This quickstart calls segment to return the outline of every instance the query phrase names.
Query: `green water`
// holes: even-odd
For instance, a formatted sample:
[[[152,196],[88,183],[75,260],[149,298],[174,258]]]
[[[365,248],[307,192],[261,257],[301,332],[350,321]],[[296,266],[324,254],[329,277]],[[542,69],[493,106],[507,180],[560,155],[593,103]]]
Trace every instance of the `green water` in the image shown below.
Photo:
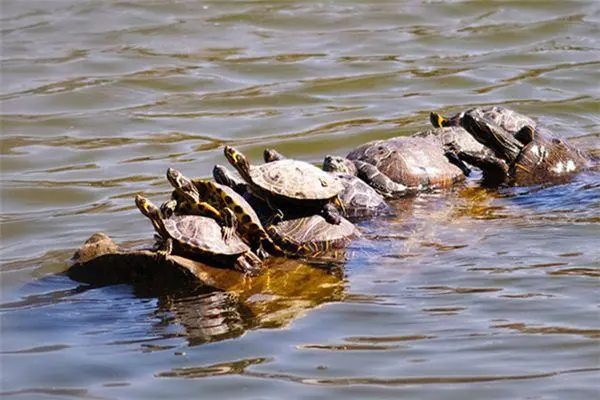
[[[74,251],[91,233],[102,230],[119,242],[150,243],[151,225],[135,208],[132,196],[141,191],[158,203],[170,190],[163,174],[169,165],[189,175],[208,177],[214,164],[225,164],[221,146],[231,143],[258,162],[265,146],[317,164],[326,153],[341,155],[369,140],[410,134],[426,128],[429,110],[450,113],[475,105],[501,104],[530,115],[580,147],[597,151],[600,146],[600,6],[596,1],[333,2],[219,1],[3,1],[1,5],[1,51],[2,197],[0,394],[7,399],[103,398],[245,398],[588,399],[598,397],[600,365],[598,291],[600,259],[600,177],[586,172],[568,185],[497,192],[478,189],[476,177],[455,190],[395,202],[396,215],[360,223],[364,236],[350,245],[348,262],[331,271],[292,262],[278,266],[254,283],[232,282],[222,292],[204,288],[157,294],[123,285],[90,289],[56,273],[65,270]]]

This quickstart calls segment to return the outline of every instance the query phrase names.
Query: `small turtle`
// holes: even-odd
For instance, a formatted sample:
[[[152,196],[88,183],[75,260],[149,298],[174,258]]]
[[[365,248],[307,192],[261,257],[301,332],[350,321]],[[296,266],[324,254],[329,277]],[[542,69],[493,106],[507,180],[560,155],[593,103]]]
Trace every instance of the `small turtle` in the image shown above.
[[[168,180],[175,189],[172,196],[177,202],[177,210],[181,213],[209,216],[219,220],[221,216],[221,211],[225,209],[233,210],[236,217],[238,230],[241,235],[250,245],[253,251],[262,258],[268,257],[269,253],[279,255],[283,254],[280,248],[275,245],[263,227],[261,221],[253,208],[243,197],[230,187],[207,180],[195,179],[189,179],[176,169],[168,168],[166,175]]]
[[[568,181],[575,173],[587,168],[589,160],[581,151],[571,146],[564,140],[552,137],[546,130],[538,129],[531,125],[525,125],[515,132],[510,131],[483,117],[479,111],[465,112],[461,118],[461,125],[477,140],[490,149],[492,153],[472,152],[460,149],[456,152],[460,159],[468,163],[481,168],[484,174],[484,182],[489,185],[507,184],[522,186],[547,183],[560,183]]]
[[[136,205],[143,215],[150,219],[156,232],[162,240],[162,248],[158,253],[166,256],[174,252],[181,255],[201,256],[222,264],[231,265],[236,269],[248,274],[254,274],[260,271],[263,265],[261,259],[252,252],[236,233],[236,225],[237,221],[233,212],[229,209],[223,210],[222,216],[223,226],[212,218],[192,215],[163,215],[160,209],[143,196],[138,195],[134,198]]]
[[[360,146],[349,153],[346,157],[355,163],[359,161],[373,166],[378,174],[382,174],[394,182],[406,187],[405,191],[411,193],[438,188],[448,187],[458,182],[463,181],[470,171],[463,163],[441,145],[439,140],[428,137],[422,137],[413,135],[369,142]],[[373,181],[366,180],[370,185]],[[365,180],[359,173],[359,177]]]
[[[299,256],[317,256],[328,251],[345,247],[354,238],[359,237],[360,233],[352,223],[344,218],[340,218],[340,224],[331,224],[318,214],[305,217],[290,218],[276,222],[276,218],[271,218],[265,229],[280,248],[290,257]],[[265,208],[266,204],[261,199],[254,196],[246,183],[236,178],[224,166],[216,165],[213,170],[213,176],[218,183],[235,188],[239,195],[244,195],[250,203]]]
[[[306,162],[287,159],[264,164],[259,166],[252,166],[244,155],[232,147],[225,146],[224,153],[229,162],[234,166],[244,180],[248,183],[250,191],[267,202],[272,209],[280,211],[276,213],[281,214],[281,207],[289,209],[291,205],[302,206],[294,208],[308,215],[314,212],[319,213],[329,222],[335,224],[339,223],[341,216],[339,211],[334,204],[343,209],[343,205],[339,199],[339,195],[344,189],[343,184],[335,177]]]
[[[383,197],[373,188],[354,174],[347,173],[347,168],[343,164],[338,168],[339,163],[334,162],[332,156],[326,156],[323,165],[323,170],[331,173],[339,179],[344,186],[344,191],[339,195],[341,200],[344,204],[347,218],[353,218],[377,215],[390,212],[391,208],[385,201]],[[287,158],[275,150],[271,149],[265,149],[263,155],[265,162],[273,162]]]

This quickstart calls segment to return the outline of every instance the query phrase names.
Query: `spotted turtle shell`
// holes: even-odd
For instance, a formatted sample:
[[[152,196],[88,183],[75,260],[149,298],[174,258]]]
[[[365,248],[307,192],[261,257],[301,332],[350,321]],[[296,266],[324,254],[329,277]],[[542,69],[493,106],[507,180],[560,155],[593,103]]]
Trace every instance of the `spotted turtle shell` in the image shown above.
[[[325,200],[330,199],[336,196],[344,190],[343,184],[334,176],[323,171],[309,163],[297,160],[285,159],[264,164],[259,166],[251,167],[250,174],[253,184],[274,195],[296,200]]]

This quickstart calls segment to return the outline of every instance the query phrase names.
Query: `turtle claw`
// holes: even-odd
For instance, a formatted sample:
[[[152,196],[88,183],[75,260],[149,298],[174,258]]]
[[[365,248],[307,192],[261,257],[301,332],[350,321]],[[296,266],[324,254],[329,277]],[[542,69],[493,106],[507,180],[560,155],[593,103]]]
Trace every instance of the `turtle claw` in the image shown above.
[[[445,154],[446,157],[450,163],[461,169],[461,170],[465,176],[469,176],[470,175],[472,171],[458,156],[456,152],[452,151],[446,151]]]
[[[257,255],[250,251],[243,254],[235,261],[234,268],[248,276],[254,276],[260,273],[264,266],[262,261]]]

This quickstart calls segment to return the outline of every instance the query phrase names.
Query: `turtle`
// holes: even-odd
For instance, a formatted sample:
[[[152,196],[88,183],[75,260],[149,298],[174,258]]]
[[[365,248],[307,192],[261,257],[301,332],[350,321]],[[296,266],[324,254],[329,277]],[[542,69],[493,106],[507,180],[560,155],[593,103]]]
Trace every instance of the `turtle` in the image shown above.
[[[178,170],[173,168],[168,168],[166,175],[169,182],[175,188],[171,198],[177,201],[177,209],[180,213],[202,215],[220,219],[221,210],[228,209],[233,211],[237,219],[237,228],[241,236],[251,247],[254,252],[261,258],[267,258],[269,254],[282,255],[282,251],[271,239],[265,230],[260,219],[254,209],[243,197],[230,187],[204,179],[189,179]],[[215,212],[220,215],[215,216]]]
[[[538,184],[559,183],[568,181],[573,175],[589,166],[589,159],[578,149],[574,147],[564,140],[554,137],[548,130],[530,125],[525,125],[515,132],[508,130],[497,124],[477,110],[472,110],[464,113],[461,117],[460,123],[474,138],[490,149],[491,153],[474,152],[458,149],[456,154],[462,160],[483,170],[485,185],[498,185],[502,184],[518,186],[526,186]]]
[[[156,232],[162,240],[161,248],[158,253],[164,257],[174,252],[181,255],[193,257],[199,256],[234,268],[249,275],[259,273],[263,266],[262,260],[241,240],[236,231],[237,220],[232,210],[225,208],[222,213],[222,224],[209,217],[193,215],[164,215],[163,211],[142,195],[138,194],[135,198],[136,205],[143,215],[150,219]]]
[[[339,195],[341,200],[344,204],[347,218],[356,218],[377,215],[391,212],[391,207],[387,204],[385,200],[376,190],[354,174],[347,173],[345,167],[336,168],[338,164],[332,161],[332,156],[326,156],[323,165],[323,170],[331,173],[339,179],[344,186],[344,191]],[[265,162],[269,162],[281,160],[287,158],[273,149],[265,149],[263,155]]]
[[[244,155],[231,146],[225,146],[224,153],[226,158],[248,184],[249,190],[255,195],[263,199],[278,214],[282,214],[283,210],[296,212],[300,211],[306,215],[319,212],[329,223],[338,224],[342,216],[336,205],[344,212],[339,196],[344,189],[343,184],[335,177],[306,162],[288,159],[276,161],[256,166],[251,165]]]
[[[300,257],[316,257],[325,256],[336,250],[345,248],[352,240],[361,236],[361,234],[354,224],[342,217],[338,224],[329,223],[321,214],[281,220],[277,223],[267,226],[267,230],[275,242],[277,242],[286,253]]]
[[[396,137],[385,140],[377,140],[366,143],[351,151],[346,157],[356,165],[357,161],[365,163],[375,167],[375,175],[380,174],[388,178],[393,182],[406,186],[405,192],[409,194],[432,189],[448,187],[464,180],[470,173],[470,169],[452,152],[447,150],[438,139],[427,136],[423,137],[418,134],[411,136],[404,136]],[[366,180],[371,185],[373,180]],[[360,173],[359,168],[359,176],[364,180]],[[436,136],[435,131],[432,135]]]
[[[357,228],[349,221],[341,216],[339,225],[330,223],[320,215],[301,216],[283,219],[280,214],[267,222],[264,227],[275,243],[290,257],[317,256],[334,249],[341,249],[352,240],[361,235]],[[268,208],[263,200],[253,195],[246,183],[232,175],[226,168],[220,165],[214,165],[213,176],[218,183],[232,187],[242,195],[252,204],[257,204],[257,209]]]

